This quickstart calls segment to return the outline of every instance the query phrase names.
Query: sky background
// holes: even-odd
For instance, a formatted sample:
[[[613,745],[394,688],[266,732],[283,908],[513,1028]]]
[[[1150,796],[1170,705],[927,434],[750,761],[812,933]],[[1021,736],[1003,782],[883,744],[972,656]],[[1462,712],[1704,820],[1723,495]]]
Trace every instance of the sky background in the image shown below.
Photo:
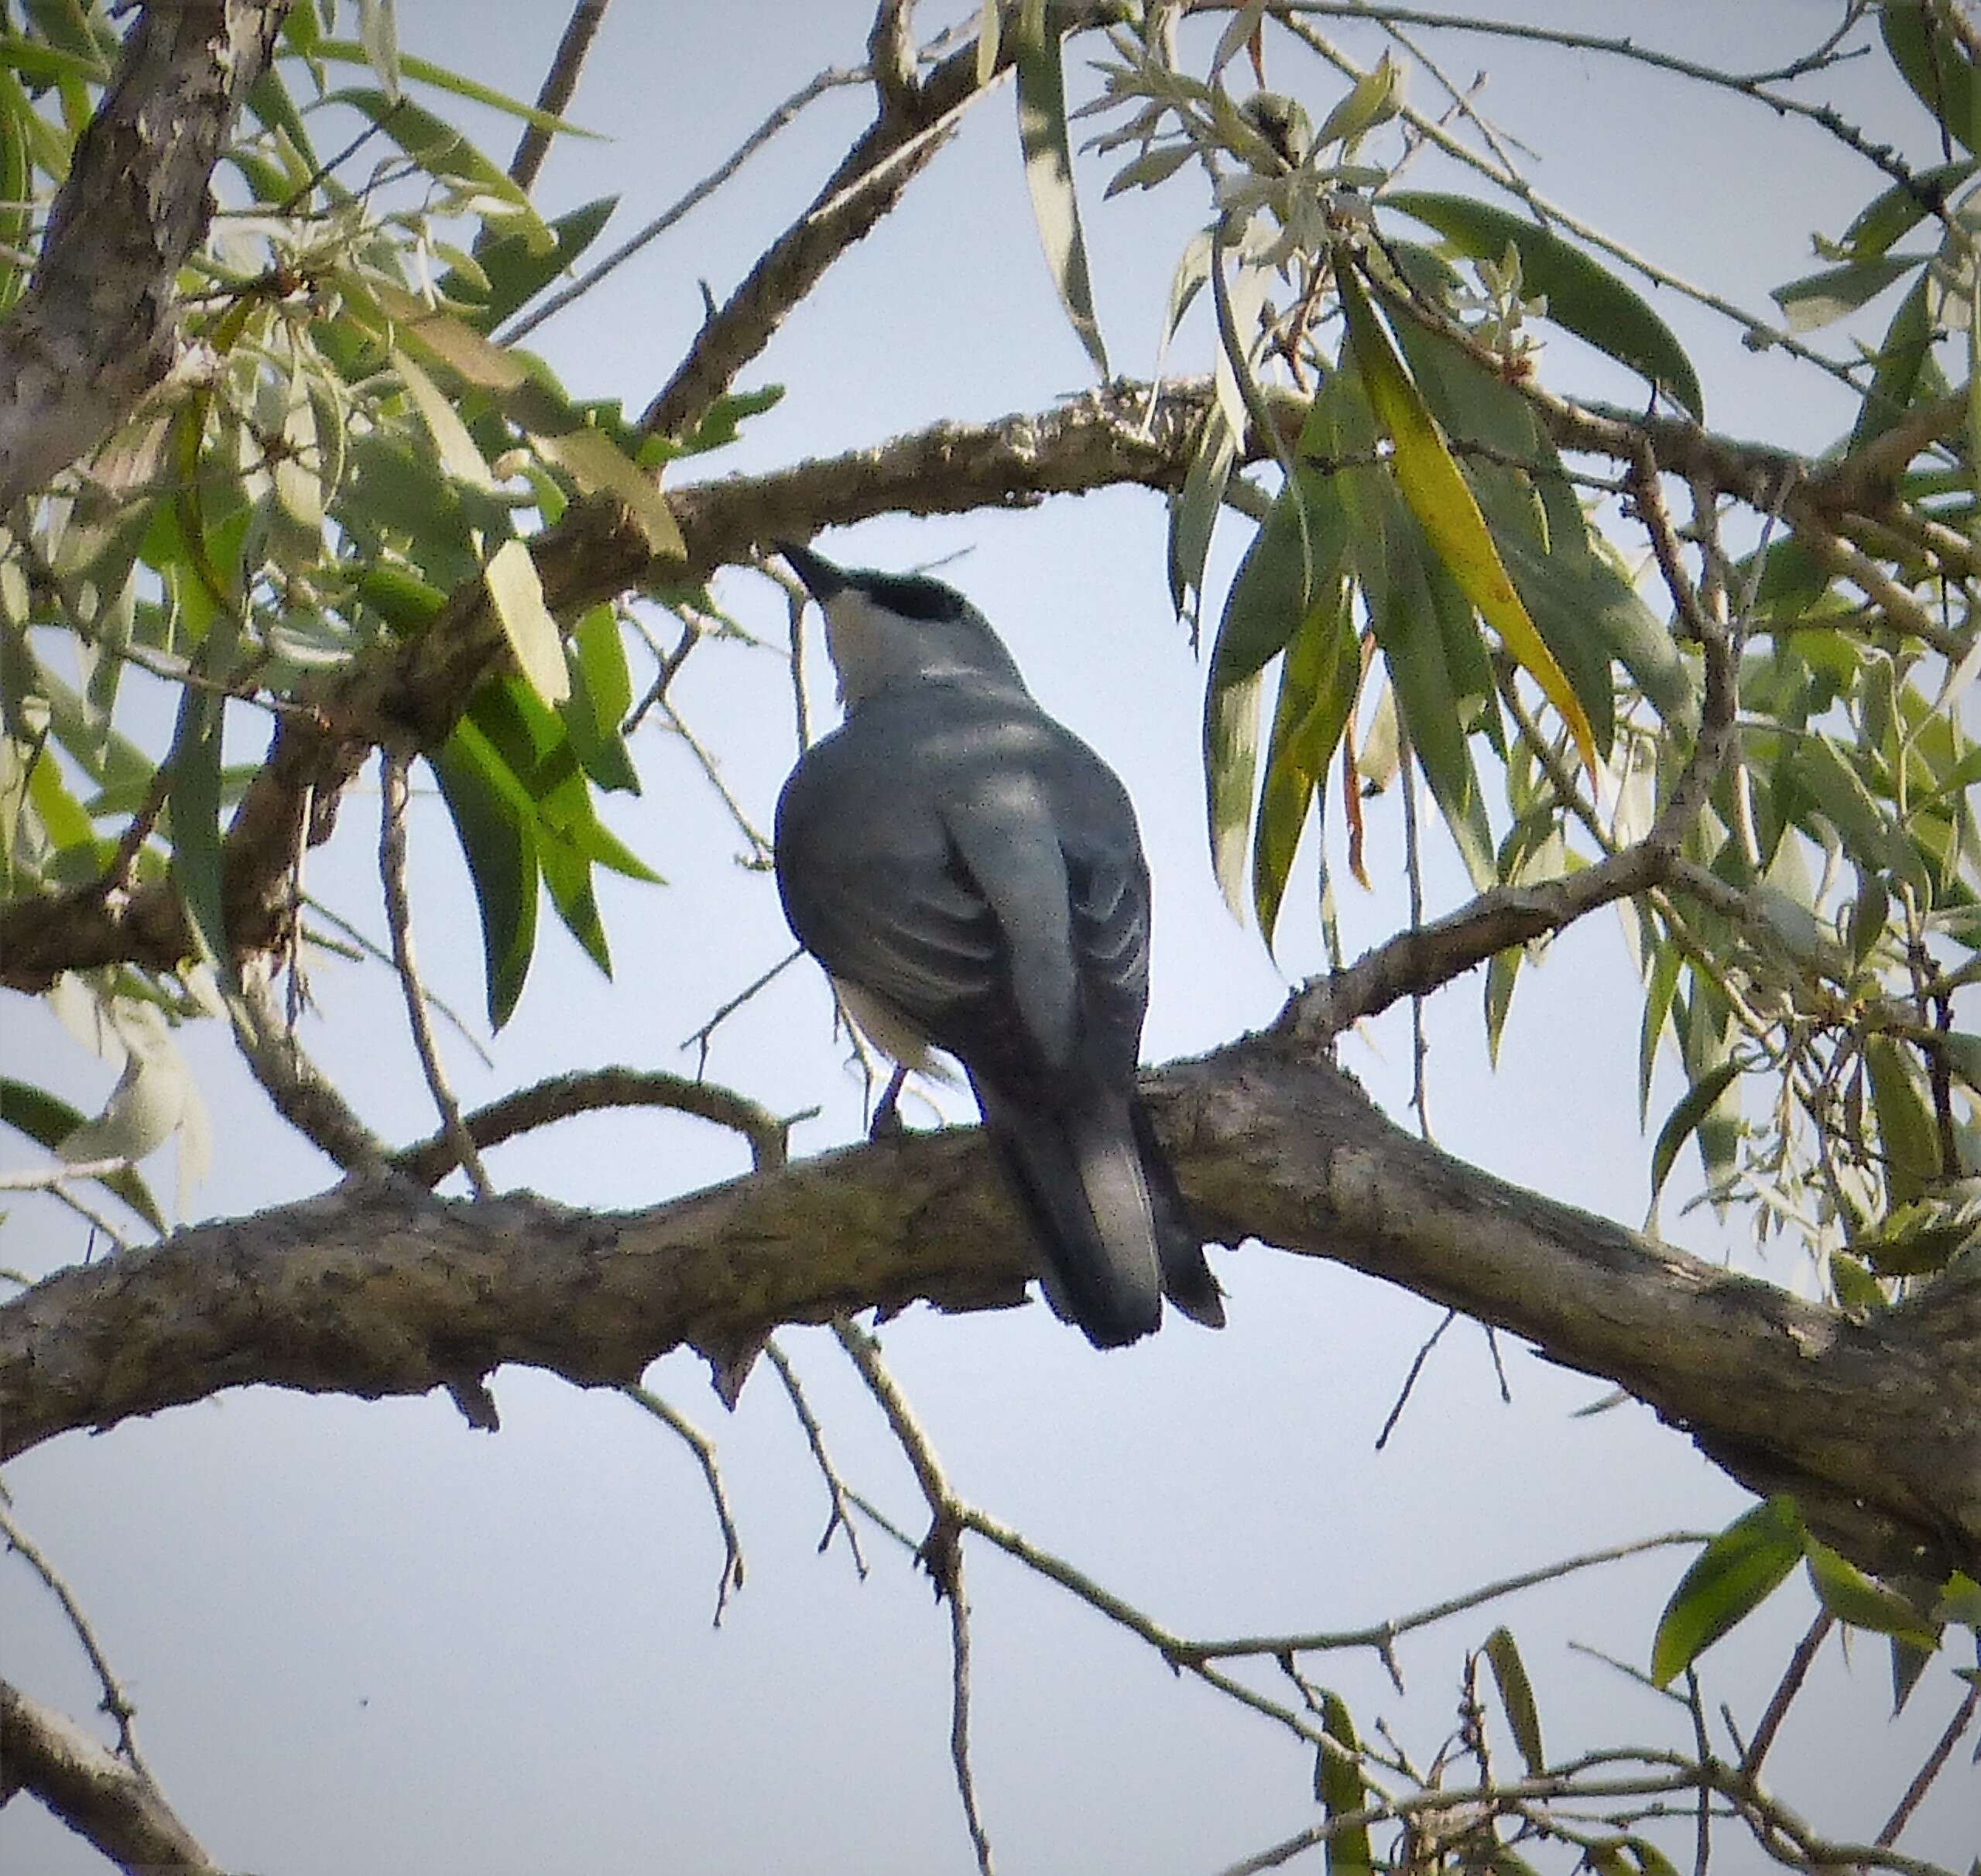
[[[718,1440],[749,1581],[718,1631],[710,1623],[722,1549],[686,1449],[625,1399],[505,1369],[494,1380],[502,1430],[472,1433],[444,1398],[374,1404],[241,1391],[94,1439],[71,1436],[8,1469],[12,1511],[67,1574],[137,1703],[139,1736],[174,1805],[215,1856],[272,1876],[665,1868],[960,1872],[973,1867],[948,1754],[948,1628],[926,1584],[880,1532],[863,1583],[838,1542],[817,1555],[825,1498],[774,1376],[761,1372],[732,1415],[714,1400],[704,1367],[670,1356],[649,1378]],[[1675,1528],[1718,1528],[1747,1501],[1680,1435],[1630,1405],[1575,1418],[1606,1391],[1503,1340],[1504,1406],[1484,1336],[1465,1323],[1439,1343],[1393,1438],[1373,1450],[1414,1355],[1441,1312],[1352,1274],[1256,1248],[1212,1253],[1229,1309],[1222,1335],[1178,1322],[1150,1343],[1102,1358],[1037,1307],[968,1319],[913,1311],[883,1332],[890,1362],[966,1496],[1184,1633],[1353,1626],[1400,1614],[1506,1572]],[[835,559],[889,568],[941,563],[1001,629],[1040,697],[1122,773],[1151,856],[1158,911],[1146,1053],[1159,1061],[1204,1050],[1270,1019],[1290,982],[1321,961],[1291,896],[1278,965],[1226,913],[1208,873],[1198,757],[1201,673],[1167,599],[1160,500],[1128,490],[1020,513],[879,519],[820,543]],[[975,1612],[979,1799],[1007,1872],[1214,1871],[1316,1817],[1307,1751],[993,1553],[968,1553]],[[971,113],[903,207],[841,260],[740,385],[788,387],[784,402],[697,472],[728,474],[868,445],[939,418],[984,419],[1057,400],[1090,382],[1031,224],[1006,91]],[[1757,310],[1770,286],[1808,270],[1813,227],[1832,233],[1881,185],[1868,167],[1807,126],[1596,55],[1436,35],[1426,41],[1461,85],[1487,69],[1484,104],[1542,191],[1681,272]],[[470,1104],[563,1070],[615,1062],[685,1069],[682,1044],[790,945],[766,876],[683,746],[656,727],[641,732],[645,795],[608,804],[664,890],[601,883],[617,969],[607,983],[547,917],[530,989],[486,1068],[446,1043],[458,1092]],[[1431,1114],[1448,1149],[1504,1177],[1633,1224],[1647,1202],[1648,1144],[1637,1127],[1637,988],[1613,918],[1585,922],[1524,974],[1496,1074],[1465,979],[1432,1000]],[[790,91],[862,56],[869,14],[844,0],[670,8],[622,0],[608,14],[571,115],[611,140],[554,148],[538,194],[547,213],[616,190],[609,245],[677,198]],[[1522,1643],[1551,1747],[1622,1737],[1682,1739],[1683,1714],[1569,1645],[1644,1660],[1683,1553],[1667,1552],[1526,1595],[1411,1638],[1400,1701],[1372,1656],[1311,1664],[1321,1679],[1427,1758],[1449,1727],[1462,1652],[1508,1620]],[[859,91],[828,96],[711,203],[533,340],[576,392],[640,406],[722,298],[872,115]],[[1881,1823],[1960,1692],[1945,1661],[1890,1725],[1883,1646],[1832,1643],[1771,1761],[1785,1797],[1838,1836]],[[578,1203],[639,1207],[746,1169],[741,1143],[677,1116],[602,1116],[516,1142],[490,1156],[497,1180]],[[674,693],[759,828],[793,755],[782,597],[743,571],[717,595],[766,645],[704,646]],[[717,1035],[712,1076],[783,1112],[821,1105],[793,1147],[807,1154],[858,1137],[860,1085],[834,1041],[822,980],[808,964],[788,971]],[[1101,204],[1105,170],[1080,176],[1100,319],[1117,369],[1146,375],[1175,255],[1205,214],[1189,182]],[[379,1130],[396,1140],[433,1125],[395,985],[378,969],[319,962],[306,1044]],[[1848,425],[1835,389],[1675,297],[1654,302],[1686,341],[1712,422],[1815,451]],[[187,1033],[218,1137],[192,1216],[245,1212],[322,1188],[334,1170],[270,1113],[220,1033]],[[1506,7],[1513,16],[1625,33],[1737,70],[1777,63],[1816,39],[1838,10],[1815,0]],[[532,94],[564,9],[444,0],[402,9],[405,46],[519,95]],[[911,1530],[926,1516],[859,1380],[823,1330],[787,1336],[842,1470]],[[415,908],[420,955],[438,993],[466,1013],[482,1003],[471,896],[437,797],[414,811]],[[0,1637],[19,1684],[81,1718],[98,1693],[58,1614],[18,1559],[0,1559]],[[1705,1659],[1709,1698],[1750,1727],[1811,1611],[1799,1583]],[[6,1065],[88,1107],[114,1078],[19,998],[0,1009]],[[380,937],[368,780],[310,864],[310,888]],[[1341,924],[1353,953],[1406,917],[1394,796],[1371,807],[1373,891],[1344,890]],[[69,1876],[101,1864],[26,1800],[0,1809],[0,1870]],[[1875,57],[1817,89],[1916,158],[1920,121]],[[1972,1853],[1981,1781],[1962,1756],[1906,1842],[1952,1864]],[[1347,1040],[1342,1060],[1393,1116],[1409,1092],[1407,1013]],[[80,1253],[54,1215],[18,1207],[5,1260],[38,1274]],[[1321,118],[1342,88],[1284,40],[1269,41],[1271,78]],[[1634,400],[1634,382],[1551,338],[1543,368],[1562,388]],[[1676,1240],[1711,1255],[1746,1250],[1708,1215],[1664,1211]],[[1193,317],[1174,353],[1179,371],[1208,366],[1208,317]],[[1207,590],[1221,595],[1247,530],[1221,530]],[[1463,885],[1434,838],[1432,903]],[[243,718],[229,759],[253,760],[266,734]],[[1777,1249],[1767,1273],[1805,1288],[1808,1273]],[[506,161],[511,130],[482,119],[478,133]],[[1668,1062],[1653,1097],[1661,1114],[1680,1083]],[[1462,186],[1427,158],[1418,187]]]

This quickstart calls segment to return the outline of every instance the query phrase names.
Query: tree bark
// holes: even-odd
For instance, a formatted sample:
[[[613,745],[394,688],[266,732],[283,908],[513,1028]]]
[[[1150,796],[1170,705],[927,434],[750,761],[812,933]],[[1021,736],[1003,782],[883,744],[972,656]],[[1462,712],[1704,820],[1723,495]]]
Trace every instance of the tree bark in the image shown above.
[[[71,170],[53,204],[39,262],[29,286],[0,328],[0,513],[9,510],[106,437],[172,366],[177,338],[176,278],[208,223],[210,180],[242,98],[266,69],[288,0],[180,0],[148,6],[126,39],[114,81],[77,146]]]
[[[729,1369],[779,1324],[924,1299],[949,1310],[1012,1304],[1033,1272],[1029,1248],[975,1129],[957,1129],[836,1152],[628,1214],[589,1214],[523,1194],[481,1202],[440,1201],[406,1181],[366,1179],[244,1219],[183,1230],[159,1243],[57,1274],[0,1308],[0,1459],[70,1428],[102,1426],[252,1382],[375,1397],[445,1387],[478,1404],[483,1377],[504,1361],[547,1367],[581,1385],[632,1382],[659,1354],[687,1344]],[[1517,1333],[1552,1360],[1623,1384],[1755,1491],[1794,1491],[1811,1528],[1869,1569],[1939,1580],[1955,1567],[1981,1574],[1981,1273],[1957,1269],[1911,1302],[1862,1319],[1820,1306],[1482,1174],[1395,1128],[1338,1072],[1272,1031],[1152,1075],[1147,1089],[1208,1235],[1342,1260]]]

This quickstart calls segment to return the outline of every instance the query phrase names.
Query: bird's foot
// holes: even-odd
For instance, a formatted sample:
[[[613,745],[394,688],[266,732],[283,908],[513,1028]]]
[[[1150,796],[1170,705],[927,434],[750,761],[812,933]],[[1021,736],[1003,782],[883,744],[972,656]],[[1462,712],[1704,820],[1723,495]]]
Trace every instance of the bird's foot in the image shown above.
[[[899,1099],[908,1071],[898,1065],[895,1068],[886,1090],[874,1111],[869,1130],[869,1141],[896,1140],[905,1137],[907,1127],[899,1112]]]

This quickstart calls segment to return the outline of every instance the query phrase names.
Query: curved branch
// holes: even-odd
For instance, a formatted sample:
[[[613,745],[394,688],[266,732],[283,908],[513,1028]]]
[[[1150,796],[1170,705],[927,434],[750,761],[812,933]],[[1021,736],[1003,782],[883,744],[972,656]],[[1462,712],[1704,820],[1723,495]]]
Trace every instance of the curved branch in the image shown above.
[[[254,1381],[374,1398],[478,1380],[505,1360],[545,1367],[580,1384],[625,1384],[667,1349],[692,1345],[719,1364],[779,1325],[925,1299],[949,1309],[1011,1305],[1032,1273],[1030,1250],[975,1130],[954,1130],[842,1151],[625,1215],[591,1215],[523,1194],[482,1202],[437,1201],[405,1180],[360,1181],[252,1219],[204,1226],[53,1277],[0,1308],[0,1459],[75,1427],[101,1426]],[[1401,1133],[1340,1075],[1269,1033],[1164,1071],[1148,1084],[1182,1178],[1209,1236],[1338,1260],[1523,1336],[1554,1361],[1618,1381],[1753,1490],[1794,1491],[1811,1526],[1868,1567],[1938,1579],[1981,1561],[1981,1271],[1952,1273],[1905,1304],[1861,1322],[1493,1178]]]
[[[698,580],[780,534],[803,533],[886,512],[931,514],[1029,505],[1050,496],[1131,483],[1167,491],[1181,485],[1194,432],[1211,396],[1208,380],[1171,385],[1150,405],[1147,388],[1118,383],[1042,413],[1018,413],[987,424],[941,424],[871,449],[804,462],[778,474],[691,485],[670,496],[688,549],[688,564],[654,562],[643,533],[606,503],[584,504],[533,544],[540,577],[552,611],[566,619],[649,581]],[[238,809],[225,844],[228,924],[243,956],[279,943],[293,915],[292,870],[302,849],[327,836],[340,794],[375,747],[436,747],[448,734],[474,688],[509,654],[482,581],[468,581],[416,639],[356,660],[305,689],[299,707],[283,713],[268,756]],[[191,953],[192,937],[170,882],[131,890],[104,880],[0,906],[0,985],[39,993],[63,971],[128,961],[169,969]]]
[[[70,173],[55,201],[34,279],[0,328],[0,513],[12,508],[108,435],[172,366],[177,337],[175,278],[207,225],[210,175],[225,143],[239,100],[265,70],[287,0],[179,0],[179,4],[148,5],[126,39],[115,78],[76,147]]]

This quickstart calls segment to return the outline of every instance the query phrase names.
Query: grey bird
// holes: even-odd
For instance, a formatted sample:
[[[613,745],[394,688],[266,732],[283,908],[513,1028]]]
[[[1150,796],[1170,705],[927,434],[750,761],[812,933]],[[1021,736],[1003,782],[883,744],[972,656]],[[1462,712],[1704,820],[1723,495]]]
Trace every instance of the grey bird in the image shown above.
[[[1123,785],[1100,758],[1037,705],[1008,652],[983,616],[951,588],[931,578],[840,568],[806,547],[776,544],[822,609],[845,720],[803,755],[779,798],[775,833],[776,876],[791,930],[831,975],[855,1023],[904,1069],[931,1070],[936,1049],[960,1061],[1044,1262],[1047,1300],[1100,1348],[1127,1344],[1157,1329],[1164,1295],[1200,1323],[1222,1325],[1222,1296],[1135,1082],[1148,984],[1150,881],[1133,811]]]

